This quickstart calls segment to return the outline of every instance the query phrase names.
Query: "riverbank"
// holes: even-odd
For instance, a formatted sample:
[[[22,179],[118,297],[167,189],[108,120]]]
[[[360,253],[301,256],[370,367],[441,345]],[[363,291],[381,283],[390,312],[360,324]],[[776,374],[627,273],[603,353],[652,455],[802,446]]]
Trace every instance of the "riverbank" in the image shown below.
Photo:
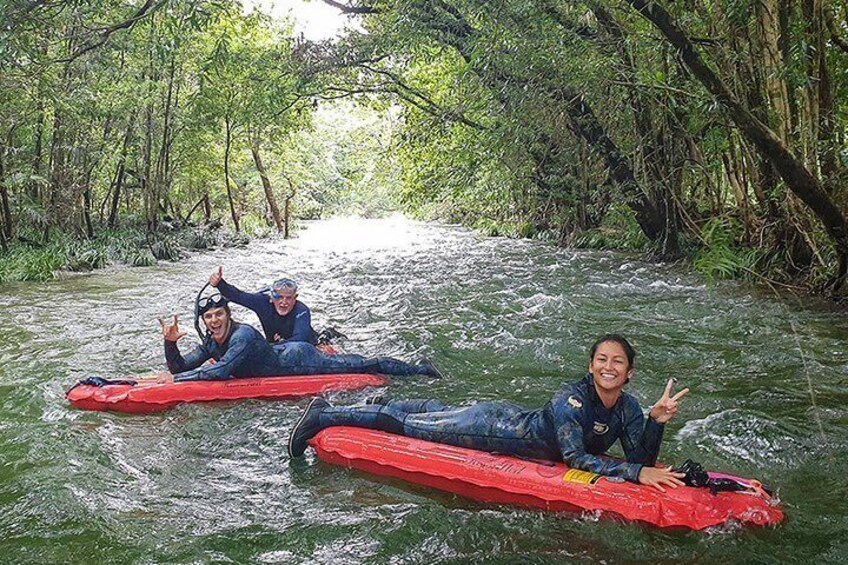
[[[160,261],[179,261],[194,252],[223,247],[242,247],[250,243],[251,237],[244,233],[236,233],[216,223],[198,226],[186,226],[166,225],[154,233],[147,232],[143,227],[128,227],[103,231],[94,239],[80,239],[69,235],[61,234],[41,243],[28,239],[19,240],[5,253],[0,253],[0,283],[51,280],[69,272],[85,272],[103,268],[109,265],[121,264],[133,267],[147,267],[156,265]],[[270,232],[258,234],[267,237]]]

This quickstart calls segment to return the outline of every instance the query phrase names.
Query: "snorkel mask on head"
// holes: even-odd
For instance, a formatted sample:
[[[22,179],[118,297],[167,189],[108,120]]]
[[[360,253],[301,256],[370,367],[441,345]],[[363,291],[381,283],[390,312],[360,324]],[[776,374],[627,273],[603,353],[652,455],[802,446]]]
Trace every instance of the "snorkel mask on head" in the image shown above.
[[[202,298],[198,301],[198,313],[200,317],[210,310],[228,306],[229,300],[219,294],[215,294],[208,297]]]
[[[278,299],[282,297],[284,292],[292,295],[296,295],[298,290],[298,284],[291,278],[284,277],[273,282],[269,288],[271,298]]]

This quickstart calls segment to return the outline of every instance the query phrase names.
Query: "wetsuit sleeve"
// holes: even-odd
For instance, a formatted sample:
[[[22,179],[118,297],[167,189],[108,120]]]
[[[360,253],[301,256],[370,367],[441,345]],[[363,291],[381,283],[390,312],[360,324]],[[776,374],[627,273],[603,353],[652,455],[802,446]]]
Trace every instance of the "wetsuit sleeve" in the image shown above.
[[[581,398],[576,393],[566,397],[569,401],[557,402],[553,408],[556,437],[564,462],[571,467],[603,475],[618,477],[638,483],[638,474],[642,466],[629,462],[624,462],[603,456],[597,456],[586,452],[584,440],[584,420],[591,417],[591,410],[588,399]]]
[[[229,345],[225,354],[213,365],[183,372],[174,375],[174,382],[206,380],[225,380],[232,377],[244,363],[249,354],[249,347],[251,343],[251,337],[249,333],[236,330],[229,339]]]
[[[181,373],[199,367],[212,356],[209,350],[203,344],[199,345],[192,351],[185,356],[181,354],[176,342],[165,340],[164,343],[166,361],[169,371],[173,374]]]
[[[314,342],[313,336],[313,332],[311,324],[311,313],[308,307],[301,304],[302,308],[298,308],[299,311],[295,314],[292,337],[284,341],[310,342]]]
[[[245,307],[254,311],[258,311],[267,303],[269,299],[267,295],[260,293],[249,293],[241,290],[222,279],[216,287],[222,296],[235,303]]]
[[[654,421],[648,416],[647,420],[636,400],[627,403],[624,409],[625,420],[623,433],[620,439],[628,462],[642,465],[654,466],[658,457],[663,436],[664,426]]]

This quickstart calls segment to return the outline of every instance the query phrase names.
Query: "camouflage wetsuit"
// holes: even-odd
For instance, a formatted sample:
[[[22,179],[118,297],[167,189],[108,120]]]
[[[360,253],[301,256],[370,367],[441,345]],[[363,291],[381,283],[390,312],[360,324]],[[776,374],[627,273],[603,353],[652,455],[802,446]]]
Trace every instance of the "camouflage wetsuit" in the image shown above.
[[[637,482],[642,465],[654,465],[659,452],[664,426],[645,417],[635,397],[623,392],[611,410],[603,406],[594,387],[592,374],[575,383],[565,386],[541,409],[529,410],[504,402],[486,402],[463,408],[452,407],[435,400],[397,400],[378,405],[322,408],[318,418],[319,428],[343,425],[376,429],[420,439],[491,452],[534,458],[562,461],[572,467]],[[621,441],[627,461],[620,461],[601,456],[618,440]]]

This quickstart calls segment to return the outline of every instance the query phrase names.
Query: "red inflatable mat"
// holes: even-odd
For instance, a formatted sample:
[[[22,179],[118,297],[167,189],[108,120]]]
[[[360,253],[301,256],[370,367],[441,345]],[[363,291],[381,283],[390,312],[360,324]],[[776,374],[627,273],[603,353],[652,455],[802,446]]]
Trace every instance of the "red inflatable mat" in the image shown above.
[[[293,399],[341,390],[356,390],[370,386],[380,386],[388,383],[388,379],[380,375],[364,374],[330,374],[322,375],[242,378],[217,381],[192,381],[163,384],[141,380],[135,386],[126,384],[106,385],[101,387],[90,385],[78,385],[67,392],[66,398],[76,407],[88,410],[110,411],[132,413],[151,413],[167,410],[180,403],[251,399]]]
[[[332,427],[324,430],[309,442],[322,460],[374,474],[396,478],[450,492],[482,502],[514,504],[556,511],[586,512],[613,515],[662,527],[683,527],[697,530],[732,522],[762,526],[780,523],[785,516],[773,500],[761,489],[751,492],[720,492],[713,495],[708,488],[681,487],[660,492],[653,488],[629,482],[616,482],[606,477],[570,468],[561,463],[538,462],[424,441],[367,429],[348,427]]]

